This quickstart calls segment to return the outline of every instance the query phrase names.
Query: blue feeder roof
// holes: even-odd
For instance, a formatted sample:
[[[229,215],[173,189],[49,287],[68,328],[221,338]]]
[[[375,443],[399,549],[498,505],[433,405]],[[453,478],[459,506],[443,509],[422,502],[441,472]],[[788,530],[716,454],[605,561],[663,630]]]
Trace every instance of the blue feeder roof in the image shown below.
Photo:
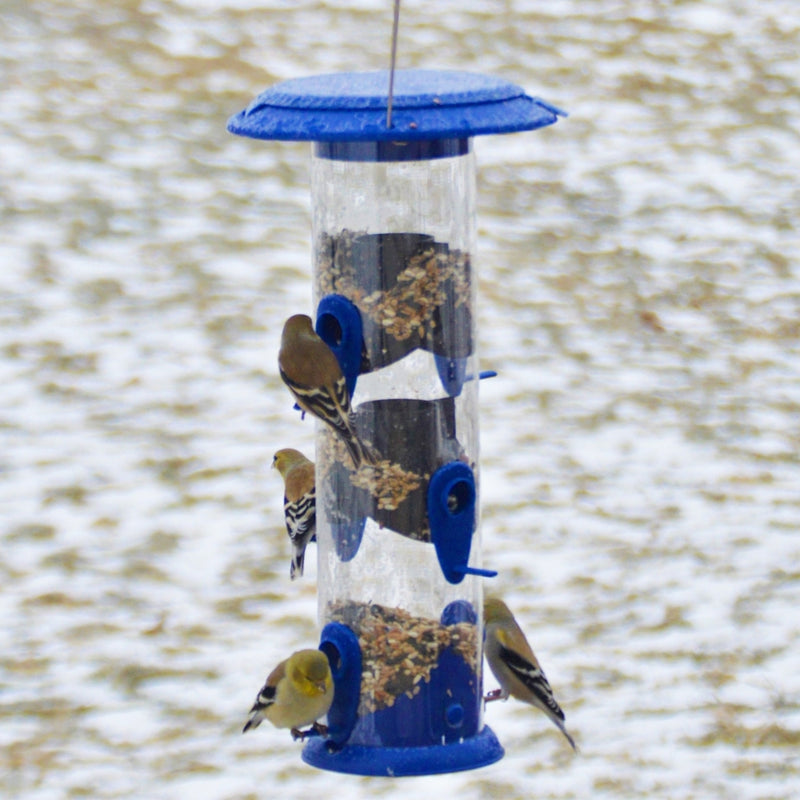
[[[324,142],[407,142],[444,139],[463,140],[477,135],[507,133],[534,129],[552,124],[563,112],[542,100],[527,96],[520,86],[490,76],[460,71],[401,70],[395,72],[391,129],[386,127],[386,118],[389,71],[329,74],[285,81],[268,89],[256,98],[247,109],[231,117],[227,125],[229,132],[258,139]]]

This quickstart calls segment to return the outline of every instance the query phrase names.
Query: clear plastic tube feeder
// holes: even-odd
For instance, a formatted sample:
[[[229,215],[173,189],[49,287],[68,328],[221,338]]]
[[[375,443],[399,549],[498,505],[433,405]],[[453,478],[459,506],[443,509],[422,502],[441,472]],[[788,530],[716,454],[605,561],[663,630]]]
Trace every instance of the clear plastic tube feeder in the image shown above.
[[[317,424],[316,465],[319,617],[322,627],[320,647],[331,660],[335,688],[326,737],[312,738],[304,747],[303,760],[319,768],[364,775],[420,775],[476,768],[500,760],[504,749],[482,719],[482,582],[495,574],[482,568],[478,518],[479,464],[478,386],[480,374],[476,350],[475,173],[472,139],[477,135],[530,130],[554,123],[562,112],[505,81],[471,73],[413,70],[395,72],[392,126],[387,128],[387,72],[333,74],[288,81],[270,88],[228,123],[231,132],[257,139],[312,141],[312,184],[315,329],[336,354],[350,389],[356,428],[368,455],[359,466],[327,425]]]

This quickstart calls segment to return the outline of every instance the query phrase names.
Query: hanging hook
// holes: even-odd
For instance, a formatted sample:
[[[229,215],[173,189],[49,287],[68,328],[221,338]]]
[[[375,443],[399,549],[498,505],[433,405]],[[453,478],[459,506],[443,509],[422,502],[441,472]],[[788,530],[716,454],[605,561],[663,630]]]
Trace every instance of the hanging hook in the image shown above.
[[[392,128],[392,108],[393,100],[394,78],[396,59],[397,45],[399,24],[400,0],[394,0],[394,11],[391,52],[389,82],[387,106],[386,128]]]

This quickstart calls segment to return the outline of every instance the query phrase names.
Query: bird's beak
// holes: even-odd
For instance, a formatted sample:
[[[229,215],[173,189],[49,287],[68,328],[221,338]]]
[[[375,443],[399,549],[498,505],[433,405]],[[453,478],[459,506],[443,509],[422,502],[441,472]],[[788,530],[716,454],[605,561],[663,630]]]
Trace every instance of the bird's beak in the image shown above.
[[[325,694],[327,691],[327,687],[324,681],[316,684],[317,688],[321,694]]]

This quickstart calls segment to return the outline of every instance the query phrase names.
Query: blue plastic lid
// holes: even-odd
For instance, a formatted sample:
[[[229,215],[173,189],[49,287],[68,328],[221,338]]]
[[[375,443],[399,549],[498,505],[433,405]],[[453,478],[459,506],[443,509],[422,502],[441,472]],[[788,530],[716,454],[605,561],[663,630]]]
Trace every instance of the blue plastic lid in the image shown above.
[[[325,142],[404,142],[465,139],[476,135],[506,133],[534,129],[554,123],[564,112],[541,100],[527,96],[521,87],[495,77],[460,71],[400,70],[395,72],[391,129],[386,127],[386,116],[389,73],[385,71],[329,74],[285,81],[268,89],[256,98],[247,109],[230,118],[227,130],[236,134],[261,139]]]

